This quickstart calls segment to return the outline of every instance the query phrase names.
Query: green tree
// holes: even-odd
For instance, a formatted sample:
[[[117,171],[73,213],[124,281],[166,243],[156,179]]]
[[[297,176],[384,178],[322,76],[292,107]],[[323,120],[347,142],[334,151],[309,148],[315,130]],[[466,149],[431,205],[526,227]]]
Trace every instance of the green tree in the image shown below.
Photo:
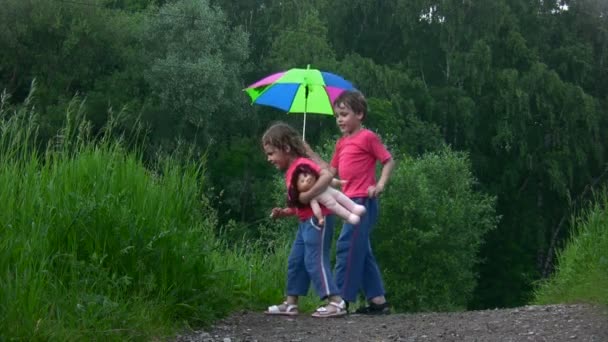
[[[491,144],[478,143],[477,163],[484,182],[499,195],[499,209],[504,218],[503,224],[491,235],[484,253],[488,259],[501,264],[510,264],[509,268],[497,269],[489,262],[483,266],[483,279],[480,296],[491,302],[499,305],[520,304],[526,301],[533,281],[542,275],[546,253],[555,253],[549,247],[552,237],[557,234],[563,238],[566,231],[556,232],[560,218],[568,213],[570,200],[576,198],[598,173],[604,160],[601,134],[602,120],[598,102],[579,87],[562,81],[557,74],[541,63],[535,63],[529,71],[520,74],[515,70],[505,70],[498,74],[496,81],[496,94],[491,102],[494,117],[488,120],[487,132],[491,137]],[[504,278],[509,279],[509,290],[501,294],[496,293],[495,288],[505,286]],[[511,261],[516,254],[518,262]]]
[[[148,16],[141,31],[142,43],[146,52],[144,76],[154,102],[159,104],[151,119],[155,129],[154,136],[163,139],[173,140],[177,136],[182,136],[189,140],[196,137],[203,146],[208,144],[225,132],[230,122],[243,113],[238,110],[227,115],[228,111],[223,110],[239,108],[230,103],[232,99],[236,99],[241,89],[239,68],[247,58],[247,36],[242,30],[229,28],[222,12],[219,8],[209,6],[209,1],[181,0],[162,6],[156,15]]]
[[[49,139],[62,124],[64,111],[73,95],[77,93],[87,96],[93,94],[88,112],[96,128],[102,127],[107,118],[108,107],[113,107],[118,110],[127,104],[138,108],[140,89],[136,89],[141,71],[132,44],[135,39],[133,34],[140,21],[139,16],[106,9],[104,7],[73,2],[27,0],[23,1],[8,1],[3,4],[5,10],[0,13],[0,61],[0,85],[14,96],[15,101],[23,100],[33,79],[37,79],[37,91],[35,99],[41,114],[43,140]]]
[[[284,30],[280,31],[272,43],[268,63],[271,69],[283,70],[295,67],[305,68],[309,63],[314,68],[327,69],[332,67],[335,63],[335,58],[333,50],[327,39],[327,28],[319,18],[318,12],[313,9],[300,16],[295,24]]]

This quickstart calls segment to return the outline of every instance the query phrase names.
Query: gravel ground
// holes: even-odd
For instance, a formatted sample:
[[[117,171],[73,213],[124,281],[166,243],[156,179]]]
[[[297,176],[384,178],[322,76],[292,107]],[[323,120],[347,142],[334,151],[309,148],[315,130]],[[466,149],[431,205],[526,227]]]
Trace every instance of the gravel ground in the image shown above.
[[[380,316],[350,315],[341,318],[321,319],[313,318],[308,314],[301,313],[296,317],[270,317],[258,312],[241,312],[219,322],[212,328],[207,331],[198,331],[176,337],[175,342],[293,341],[461,341],[546,341],[550,342],[571,341],[587,341],[608,342],[608,314],[607,309],[578,304],[567,305],[529,306],[511,309],[502,309],[453,313],[398,314]]]

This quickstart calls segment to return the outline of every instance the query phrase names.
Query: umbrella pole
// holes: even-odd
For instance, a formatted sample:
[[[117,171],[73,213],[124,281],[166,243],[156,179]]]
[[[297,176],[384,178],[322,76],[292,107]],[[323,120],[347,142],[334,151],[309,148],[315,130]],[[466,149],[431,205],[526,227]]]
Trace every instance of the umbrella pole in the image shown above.
[[[305,134],[306,122],[307,104],[309,92],[309,88],[307,84],[305,87],[305,95],[304,110],[303,129],[303,140],[305,143]]]
[[[306,110],[304,113],[303,128],[303,141],[305,141],[305,136],[306,120]]]

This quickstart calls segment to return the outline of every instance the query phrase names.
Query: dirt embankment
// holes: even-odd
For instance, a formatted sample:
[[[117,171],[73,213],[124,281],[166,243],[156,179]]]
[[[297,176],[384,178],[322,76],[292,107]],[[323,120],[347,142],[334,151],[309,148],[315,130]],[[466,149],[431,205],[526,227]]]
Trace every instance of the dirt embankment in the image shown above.
[[[182,342],[291,341],[458,341],[546,341],[550,342],[571,341],[585,341],[608,342],[608,313],[606,309],[584,305],[551,305],[547,306],[529,306],[512,309],[488,310],[453,313],[397,314],[378,316],[350,315],[341,318],[323,319],[312,318],[309,314],[302,313],[296,317],[269,317],[257,312],[244,312],[236,314],[220,322],[207,331],[199,331],[177,337],[176,342]]]

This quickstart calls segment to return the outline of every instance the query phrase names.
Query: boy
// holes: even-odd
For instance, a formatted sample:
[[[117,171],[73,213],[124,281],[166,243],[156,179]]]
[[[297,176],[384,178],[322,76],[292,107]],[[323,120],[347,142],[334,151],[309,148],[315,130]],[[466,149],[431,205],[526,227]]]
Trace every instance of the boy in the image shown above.
[[[390,312],[389,304],[386,300],[381,275],[371,248],[370,234],[378,219],[378,197],[384,189],[395,164],[391,156],[376,134],[361,125],[367,114],[367,103],[364,96],[359,91],[344,91],[334,102],[334,111],[337,124],[343,136],[337,141],[333,157],[328,167],[331,174],[339,176],[343,183],[343,193],[357,203],[365,206],[368,213],[361,217],[361,222],[357,225],[345,223],[337,242],[335,275],[338,288],[343,299],[348,302],[355,301],[358,291],[362,289],[368,302],[367,306],[358,309],[355,313],[370,314],[385,314]],[[381,175],[377,183],[375,179],[375,170],[376,162],[383,164]],[[310,156],[321,165],[328,166],[314,152],[307,148]]]

